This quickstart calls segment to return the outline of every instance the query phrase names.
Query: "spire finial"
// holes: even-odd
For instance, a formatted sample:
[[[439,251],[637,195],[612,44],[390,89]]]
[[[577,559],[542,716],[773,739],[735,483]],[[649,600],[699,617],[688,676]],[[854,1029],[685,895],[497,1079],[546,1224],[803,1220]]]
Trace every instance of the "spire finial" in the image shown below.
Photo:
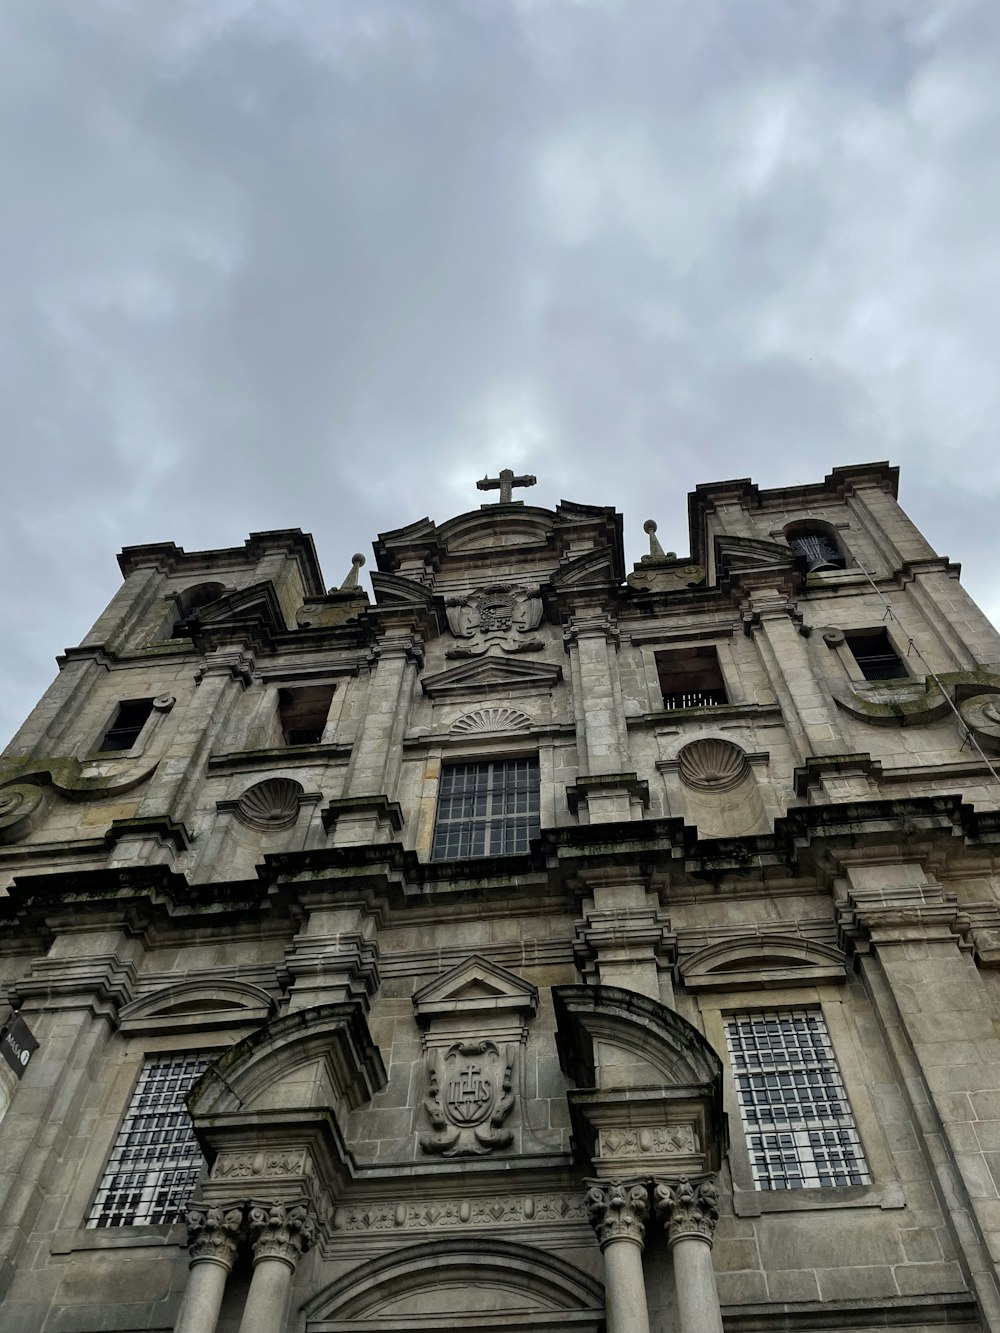
[[[648,519],[643,526],[644,531],[649,535],[649,541],[650,547],[649,558],[654,559],[664,558],[664,552],[660,543],[656,536],[657,526],[656,522],[652,519]]]
[[[355,553],[352,557],[352,566],[350,571],[341,585],[339,591],[350,591],[358,587],[359,572],[361,567],[367,562],[363,553]]]

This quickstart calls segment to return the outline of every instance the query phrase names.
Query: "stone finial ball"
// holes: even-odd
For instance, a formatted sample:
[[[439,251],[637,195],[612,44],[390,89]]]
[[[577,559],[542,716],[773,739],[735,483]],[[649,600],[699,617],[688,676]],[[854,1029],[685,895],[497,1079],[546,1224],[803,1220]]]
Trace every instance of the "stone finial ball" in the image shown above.
[[[363,553],[357,552],[352,557],[352,565],[359,567],[364,566],[366,562],[366,558]]]
[[[648,534],[654,534],[657,530],[657,525],[654,519],[647,519],[643,525],[643,530]]]

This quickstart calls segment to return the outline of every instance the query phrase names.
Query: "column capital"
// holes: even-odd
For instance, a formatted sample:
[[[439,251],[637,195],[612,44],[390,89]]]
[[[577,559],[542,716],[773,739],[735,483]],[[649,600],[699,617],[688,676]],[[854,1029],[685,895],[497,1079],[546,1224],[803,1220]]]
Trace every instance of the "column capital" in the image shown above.
[[[720,1193],[713,1177],[709,1177],[698,1183],[692,1183],[688,1177],[682,1176],[673,1181],[656,1181],[653,1193],[656,1216],[664,1223],[670,1247],[684,1239],[701,1239],[711,1247],[719,1215]]]
[[[642,1248],[649,1205],[648,1189],[643,1181],[612,1181],[590,1180],[585,1200],[588,1218],[595,1231],[602,1251],[615,1240],[627,1240]]]
[[[191,1265],[201,1261],[209,1261],[219,1264],[229,1272],[232,1268],[243,1224],[244,1207],[242,1203],[216,1205],[194,1204],[187,1209],[186,1217]]]
[[[247,1217],[249,1238],[252,1246],[255,1264],[266,1259],[283,1260],[293,1271],[298,1261],[312,1246],[316,1239],[318,1227],[312,1208],[304,1199],[286,1205],[268,1202],[250,1203]]]
[[[574,615],[563,635],[564,648],[567,652],[582,639],[602,639],[618,647],[620,643],[620,634],[617,618],[612,614],[597,612],[590,614]]]

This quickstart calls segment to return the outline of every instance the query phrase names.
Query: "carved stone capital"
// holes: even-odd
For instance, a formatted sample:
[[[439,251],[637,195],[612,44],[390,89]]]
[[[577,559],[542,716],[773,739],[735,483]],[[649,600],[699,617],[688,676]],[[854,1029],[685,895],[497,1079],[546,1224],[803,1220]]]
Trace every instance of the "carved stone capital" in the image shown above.
[[[192,1204],[187,1210],[188,1245],[192,1264],[201,1261],[211,1261],[219,1264],[230,1272],[232,1268],[243,1223],[244,1209],[242,1202],[230,1205],[218,1205]]]
[[[657,1216],[664,1224],[671,1247],[682,1239],[701,1239],[711,1246],[719,1216],[719,1191],[712,1176],[694,1185],[687,1177],[681,1176],[673,1182],[656,1182],[653,1193],[654,1205]]]
[[[587,1182],[589,1186],[585,1201],[588,1218],[595,1231],[602,1251],[614,1240],[629,1240],[642,1248],[649,1205],[648,1191],[644,1183],[637,1181],[593,1181]]]
[[[248,1212],[248,1232],[254,1255],[254,1263],[269,1259],[281,1260],[294,1270],[298,1260],[314,1245],[318,1228],[312,1210],[306,1201],[300,1200],[287,1205],[272,1203],[251,1203]]]

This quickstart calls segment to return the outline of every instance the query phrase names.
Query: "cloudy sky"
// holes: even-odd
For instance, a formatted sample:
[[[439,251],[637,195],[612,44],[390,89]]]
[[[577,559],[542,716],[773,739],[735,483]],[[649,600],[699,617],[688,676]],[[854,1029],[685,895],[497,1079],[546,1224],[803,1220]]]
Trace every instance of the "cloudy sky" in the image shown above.
[[[377,531],[477,506],[474,479],[507,464],[539,475],[531,501],[613,503],[624,511],[631,559],[643,550],[642,520],[656,517],[664,546],[685,550],[685,495],[697,482],[749,475],[765,487],[820,479],[834,465],[886,458],[903,467],[901,499],[940,551],[966,563],[966,584],[996,620],[1000,614],[995,538],[1000,471],[997,351],[1000,316],[1000,5],[992,0],[175,0],[5,0],[0,9],[0,356],[2,561],[5,568],[0,743],[11,733],[52,677],[54,655],[81,636],[116,589],[121,545],[171,539],[191,549],[240,543],[251,530],[299,525],[315,535],[328,584],[338,583]]]

